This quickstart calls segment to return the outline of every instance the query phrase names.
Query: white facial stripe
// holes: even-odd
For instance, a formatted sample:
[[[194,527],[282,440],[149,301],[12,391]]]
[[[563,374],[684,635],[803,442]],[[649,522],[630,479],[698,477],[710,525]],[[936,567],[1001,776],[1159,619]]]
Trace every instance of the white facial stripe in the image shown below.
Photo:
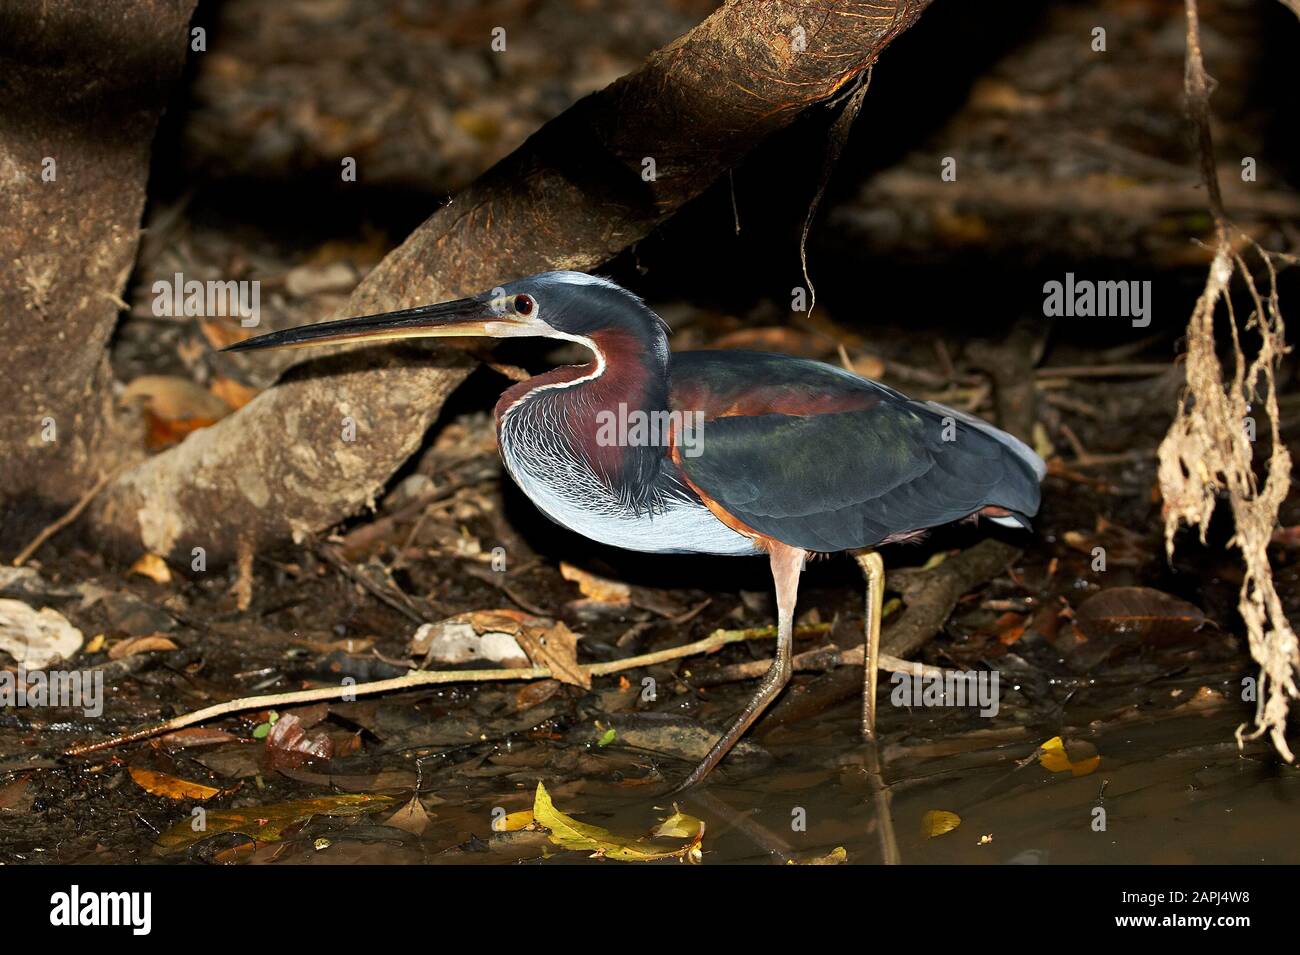
[[[591,373],[566,381],[537,386],[528,391],[508,407],[502,415],[502,421],[526,400],[544,391],[553,390],[562,390],[595,380],[603,374],[606,368],[606,359],[592,338],[559,332],[551,328],[547,333],[546,337],[561,339],[577,343],[590,350],[594,355],[596,367]],[[525,330],[517,334],[528,334]]]

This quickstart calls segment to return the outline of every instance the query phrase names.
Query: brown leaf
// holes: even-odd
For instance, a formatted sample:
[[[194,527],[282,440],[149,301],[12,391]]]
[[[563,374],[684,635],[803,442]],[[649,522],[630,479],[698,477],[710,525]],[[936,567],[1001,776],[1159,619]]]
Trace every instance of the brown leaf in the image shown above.
[[[13,782],[0,787],[0,811],[18,811],[27,808],[32,801],[27,792],[32,773],[26,773],[16,778]]]
[[[151,794],[176,800],[204,801],[218,794],[221,790],[215,787],[182,779],[168,774],[140,767],[129,767],[129,772],[133,780]]]
[[[631,602],[631,588],[626,584],[594,575],[566,562],[562,562],[559,568],[564,579],[577,583],[583,595],[598,603],[615,606],[628,606]]]
[[[414,794],[406,804],[391,815],[386,821],[387,825],[407,832],[417,836],[422,835],[427,829],[430,823],[430,818],[419,798],[418,794]]]
[[[266,739],[266,748],[272,766],[298,767],[311,759],[330,759],[333,754],[333,743],[329,737],[320,733],[308,734],[302,720],[291,713],[284,713],[271,727]]]
[[[181,851],[200,840],[223,832],[241,832],[261,842],[279,841],[286,829],[315,815],[344,816],[359,815],[385,807],[393,801],[391,797],[375,794],[342,794],[265,806],[208,810],[206,830],[195,831],[188,816],[180,820],[160,836],[157,843],[158,851],[163,854]]]
[[[1075,612],[1075,625],[1088,640],[1110,641],[1125,640],[1163,644],[1179,642],[1201,630],[1208,621],[1204,613],[1194,605],[1157,590],[1141,587],[1108,588],[1087,599]]]
[[[111,660],[119,660],[131,656],[143,653],[159,651],[171,651],[179,648],[171,639],[160,634],[154,634],[123,640],[113,645],[110,649],[108,655]]]
[[[555,695],[563,684],[559,680],[551,679],[546,679],[526,684],[517,691],[515,698],[515,707],[517,711],[522,711],[545,702]]]
[[[577,662],[577,636],[562,622],[558,622],[549,628],[522,628],[517,639],[535,666],[547,667],[555,679],[587,689],[591,688],[591,675],[580,668]]]

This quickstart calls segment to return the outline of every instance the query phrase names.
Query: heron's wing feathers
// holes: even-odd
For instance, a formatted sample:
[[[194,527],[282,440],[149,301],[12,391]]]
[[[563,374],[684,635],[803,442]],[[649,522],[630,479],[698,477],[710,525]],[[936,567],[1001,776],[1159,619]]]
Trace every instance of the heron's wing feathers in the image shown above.
[[[678,449],[677,460],[686,479],[707,499],[753,531],[813,551],[834,551],[870,546],[890,538],[961,519],[992,504],[1027,520],[1038,508],[1038,478],[1030,461],[1002,433],[936,406],[912,401],[888,388],[819,363],[768,355],[755,364],[743,352],[739,363],[729,366],[715,358],[674,365],[673,410],[704,412],[700,431]],[[800,389],[761,409],[734,380],[747,377],[769,393],[798,385]],[[833,373],[806,374],[808,364]],[[785,362],[798,362],[804,369],[778,367]],[[720,387],[698,377],[710,372]],[[745,401],[761,413],[744,413]]]

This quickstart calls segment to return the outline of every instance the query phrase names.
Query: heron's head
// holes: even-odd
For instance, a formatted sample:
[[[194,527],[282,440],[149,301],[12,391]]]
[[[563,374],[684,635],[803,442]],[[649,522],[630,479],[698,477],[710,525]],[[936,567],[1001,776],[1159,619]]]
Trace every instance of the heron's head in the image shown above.
[[[230,346],[227,351],[438,337],[538,337],[575,341],[594,347],[598,339],[612,335],[628,338],[666,355],[666,330],[660,318],[637,297],[609,280],[578,272],[562,271],[543,273],[511,282],[468,298],[380,314],[308,325],[262,335]]]

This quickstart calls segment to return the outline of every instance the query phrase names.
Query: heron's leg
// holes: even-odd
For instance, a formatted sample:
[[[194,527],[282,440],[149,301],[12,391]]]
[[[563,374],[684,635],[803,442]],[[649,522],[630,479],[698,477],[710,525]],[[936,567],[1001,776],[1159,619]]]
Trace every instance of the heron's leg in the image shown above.
[[[773,542],[770,548],[770,561],[776,592],[778,612],[778,629],[776,654],[772,664],[757,690],[736,721],[714,745],[704,759],[678,788],[679,791],[695,786],[714,768],[777,695],[790,679],[791,673],[793,621],[799,578],[806,554],[804,550]]]
[[[864,737],[871,741],[876,740],[876,707],[880,635],[884,588],[884,571],[883,562],[876,551],[854,555],[866,580],[864,674],[864,687],[862,729]]]

